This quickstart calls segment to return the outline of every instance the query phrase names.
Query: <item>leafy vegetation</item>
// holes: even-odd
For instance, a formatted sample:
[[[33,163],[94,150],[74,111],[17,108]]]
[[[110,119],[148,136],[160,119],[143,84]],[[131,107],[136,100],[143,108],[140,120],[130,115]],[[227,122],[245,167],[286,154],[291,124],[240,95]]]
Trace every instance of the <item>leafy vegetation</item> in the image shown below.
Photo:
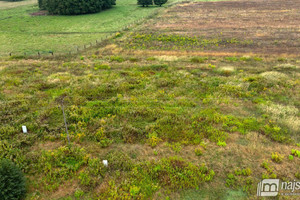
[[[9,160],[5,159],[1,159],[0,162],[0,198],[4,200],[17,200],[24,199],[26,194],[26,183],[24,175],[20,169],[12,162]]]
[[[168,189],[173,195],[175,187],[183,187],[168,173],[162,178],[149,173],[161,165],[171,167],[172,156],[184,157],[187,151],[196,160],[208,162],[215,151],[222,151],[222,155],[235,144],[232,137],[241,137],[240,148],[244,147],[254,154],[249,146],[255,136],[254,133],[258,134],[261,140],[279,147],[267,150],[264,159],[271,159],[276,163],[281,161],[283,156],[293,155],[294,159],[288,162],[281,162],[282,167],[287,163],[295,165],[299,162],[297,148],[291,147],[292,151],[283,153],[279,145],[294,145],[300,141],[296,131],[284,121],[292,111],[280,118],[274,118],[272,107],[264,109],[266,105],[297,105],[297,97],[290,91],[296,91],[299,86],[296,76],[290,76],[289,81],[282,80],[275,85],[264,80],[253,66],[259,66],[265,71],[269,71],[274,61],[256,61],[251,57],[245,66],[240,58],[233,63],[225,58],[197,57],[202,62],[192,62],[192,56],[173,61],[160,61],[158,56],[153,59],[124,54],[106,55],[103,48],[103,55],[81,55],[73,61],[63,60],[59,62],[39,60],[32,61],[14,59],[1,62],[1,88],[4,92],[1,96],[1,109],[0,144],[0,157],[11,159],[27,173],[40,178],[35,181],[39,186],[35,190],[55,193],[61,187],[71,181],[78,182],[76,196],[86,196],[108,198],[114,194],[121,197],[128,195],[144,198],[149,198],[158,193],[166,197]],[[245,167],[229,176],[229,183],[237,179],[237,189],[246,192],[252,190],[253,177],[276,178],[278,173],[267,161],[261,166],[251,166],[252,173]],[[63,120],[62,111],[57,100],[63,97],[71,145],[69,147]],[[234,68],[240,67],[235,73],[224,76],[218,70],[229,65]],[[142,150],[114,150],[120,145],[142,145]],[[197,189],[196,182],[201,183],[200,177],[194,179],[186,175],[182,180],[194,180],[193,185],[183,183],[191,189]],[[102,195],[94,192],[101,185],[107,189]],[[189,164],[194,163],[189,160],[177,161],[190,169]],[[19,133],[22,125],[27,125],[28,134]],[[290,100],[286,102],[277,100],[278,95]],[[150,151],[149,159],[145,159],[143,151]],[[196,66],[191,68],[181,68],[186,63]],[[136,168],[140,174],[149,174],[149,177],[136,175]],[[108,168],[102,164],[102,160],[108,160]],[[157,159],[153,164],[152,155]],[[207,165],[214,171],[213,165]],[[249,179],[243,178],[245,173]],[[172,182],[164,182],[166,178]],[[219,172],[217,179],[222,176]],[[136,61],[132,63],[133,56]],[[256,172],[255,168],[261,169]],[[292,63],[296,61],[287,60]],[[120,192],[120,187],[124,193]]]
[[[43,10],[47,10],[50,14],[69,15],[77,15],[82,14],[95,13],[105,9],[111,8],[112,6],[116,4],[115,0],[88,0],[84,1],[76,0],[39,0],[38,2],[39,8]]]
[[[141,29],[137,26],[115,34],[97,47],[88,49],[75,56],[40,58],[26,55],[15,55],[0,59],[0,159],[10,160],[26,175],[28,187],[26,199],[158,199],[256,199],[256,184],[264,178],[279,178],[283,180],[299,179],[299,130],[300,117],[299,112],[299,58],[258,55],[241,55],[229,52],[225,53],[202,52],[201,48],[216,50],[219,44],[231,47],[235,45],[246,46],[251,44],[235,39],[204,38],[200,36],[191,37],[180,33],[164,34],[154,34]],[[140,8],[130,1],[123,1],[129,3],[121,12],[119,5],[107,11],[91,15],[73,16],[34,16],[28,19],[29,27],[34,19],[41,23],[41,27],[33,27],[33,32],[45,26],[42,19],[48,20],[49,27],[43,30],[53,31],[53,25],[72,30],[110,31],[134,21],[136,18],[149,16],[156,8]],[[38,11],[36,7],[25,6],[12,9],[13,11],[25,13]],[[52,43],[57,48],[67,48],[66,40],[62,43]],[[142,24],[155,23],[159,18],[151,17]],[[86,38],[80,37],[81,43],[95,37],[88,34]],[[122,21],[116,19],[122,15],[130,16]],[[27,126],[28,133],[22,133],[22,126]],[[6,9],[0,15],[5,16],[11,11]],[[66,117],[67,133],[64,120],[63,111]],[[103,23],[100,29],[95,21]],[[71,27],[76,21],[76,27]],[[113,17],[111,13],[118,15]]]
[[[154,0],[154,4],[160,6],[161,6],[166,3],[167,3],[168,0]]]

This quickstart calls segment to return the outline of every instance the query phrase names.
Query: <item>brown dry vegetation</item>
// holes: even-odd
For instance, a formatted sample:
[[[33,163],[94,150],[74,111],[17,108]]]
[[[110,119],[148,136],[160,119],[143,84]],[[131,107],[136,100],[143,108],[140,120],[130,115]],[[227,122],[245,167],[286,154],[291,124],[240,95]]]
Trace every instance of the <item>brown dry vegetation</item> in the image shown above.
[[[220,45],[212,49],[203,49],[206,51],[219,54],[226,54],[230,53],[237,54],[246,53],[279,54],[299,55],[300,51],[300,11],[300,1],[290,0],[283,1],[277,0],[241,0],[237,1],[198,2],[184,3],[167,10],[162,14],[145,24],[139,31],[143,33],[164,34],[173,34],[194,37],[203,37],[207,39],[235,39],[239,41],[248,41],[248,44],[232,44]]]

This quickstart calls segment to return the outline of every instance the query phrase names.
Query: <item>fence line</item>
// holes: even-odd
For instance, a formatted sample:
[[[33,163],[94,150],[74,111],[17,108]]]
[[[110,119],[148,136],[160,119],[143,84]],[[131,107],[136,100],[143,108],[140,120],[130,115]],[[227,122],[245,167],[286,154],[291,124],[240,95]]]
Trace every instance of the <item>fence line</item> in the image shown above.
[[[103,37],[87,44],[85,44],[81,46],[76,45],[76,46],[70,49],[73,49],[68,51],[62,52],[49,51],[47,52],[43,51],[39,51],[31,54],[27,52],[19,53],[15,53],[12,51],[8,53],[9,58],[10,57],[17,57],[15,58],[22,57],[33,57],[37,56],[39,58],[43,58],[59,56],[75,55],[89,48],[98,46],[100,44],[113,38],[116,34],[117,33],[125,32],[129,30],[135,26],[140,25],[143,21],[156,15],[159,13],[159,10],[156,10],[148,16],[144,17],[129,24],[117,31],[110,31],[105,33],[111,33]],[[3,57],[6,54],[2,54]]]

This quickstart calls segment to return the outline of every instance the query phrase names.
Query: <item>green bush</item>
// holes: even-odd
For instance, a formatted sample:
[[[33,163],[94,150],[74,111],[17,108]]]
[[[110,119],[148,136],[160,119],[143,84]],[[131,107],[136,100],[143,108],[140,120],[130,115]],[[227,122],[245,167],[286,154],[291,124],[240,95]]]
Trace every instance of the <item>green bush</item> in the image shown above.
[[[114,0],[40,0],[38,1],[40,9],[45,10],[47,10],[50,14],[67,15],[75,15],[93,13],[99,12],[102,10],[110,8],[114,5],[116,5],[116,1]]]
[[[22,172],[14,163],[9,160],[5,159],[1,159],[3,160],[0,160],[0,199],[3,200],[17,200],[24,199],[26,194],[26,183],[25,178]]]
[[[144,8],[145,6],[148,7],[149,5],[153,5],[153,1],[151,0],[138,0],[138,5],[142,5]]]
[[[106,9],[110,8],[114,5],[116,5],[116,0],[103,0],[103,4],[102,9]]]
[[[194,63],[204,63],[206,59],[207,61],[207,58],[205,57],[193,57],[193,59],[192,57],[190,61]]]
[[[166,3],[167,3],[168,0],[154,0],[154,4],[160,6],[161,6]]]
[[[283,159],[283,156],[276,152],[274,153],[272,153],[272,158],[271,156],[272,161],[276,162],[277,163],[281,163]]]
[[[119,56],[111,56],[110,59],[111,61],[115,61],[120,63],[125,61],[125,59],[123,57]]]
[[[41,10],[46,10],[47,8],[47,1],[49,0],[38,0],[38,5]]]

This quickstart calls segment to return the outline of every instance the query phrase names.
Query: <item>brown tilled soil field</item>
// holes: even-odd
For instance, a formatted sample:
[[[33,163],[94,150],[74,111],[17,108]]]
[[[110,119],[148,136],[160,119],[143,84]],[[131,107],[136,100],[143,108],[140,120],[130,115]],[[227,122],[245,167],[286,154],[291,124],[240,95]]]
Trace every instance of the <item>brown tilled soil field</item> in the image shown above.
[[[240,0],[238,1],[202,2],[190,2],[180,4],[167,10],[157,18],[145,25],[141,30],[146,33],[151,33],[184,35],[188,37],[202,37],[206,39],[217,39],[234,41],[212,48],[203,48],[207,51],[235,52],[248,53],[279,54],[300,54],[300,0]]]

